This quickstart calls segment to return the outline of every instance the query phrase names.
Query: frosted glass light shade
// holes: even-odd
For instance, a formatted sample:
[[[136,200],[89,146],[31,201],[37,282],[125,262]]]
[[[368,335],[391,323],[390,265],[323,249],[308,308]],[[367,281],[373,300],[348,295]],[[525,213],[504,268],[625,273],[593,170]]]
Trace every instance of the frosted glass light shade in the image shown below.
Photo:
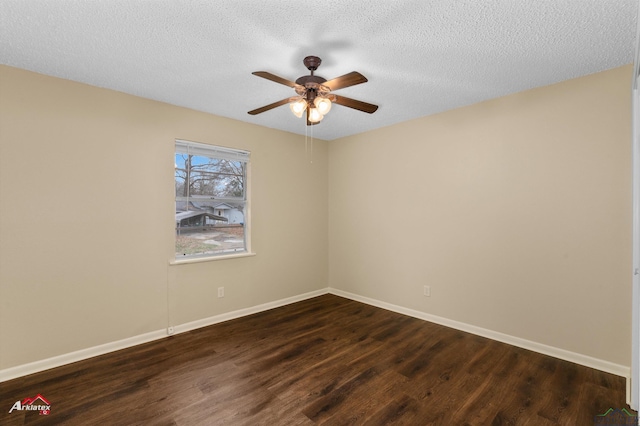
[[[317,107],[316,109],[315,107],[309,109],[309,117],[308,115],[309,122],[314,123],[320,122],[323,118],[323,115],[319,112]]]
[[[289,104],[290,108],[294,115],[295,115],[299,118],[303,116],[302,115],[306,109],[307,107],[307,101],[302,98],[299,99]]]
[[[330,111],[332,104],[330,100],[326,98],[321,97],[317,97],[314,99],[314,103],[319,112],[324,116],[325,115]]]

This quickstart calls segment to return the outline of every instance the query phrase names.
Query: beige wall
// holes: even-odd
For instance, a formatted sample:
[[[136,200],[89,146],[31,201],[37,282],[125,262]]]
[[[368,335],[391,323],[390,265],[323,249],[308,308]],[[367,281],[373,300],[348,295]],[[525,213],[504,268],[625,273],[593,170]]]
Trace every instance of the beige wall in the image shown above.
[[[0,66],[0,370],[184,323],[309,292],[327,287],[327,145],[321,141],[315,142],[313,164],[306,161],[303,137],[8,67]],[[252,154],[252,238],[255,257],[169,267],[173,246],[173,140],[177,138],[249,150]],[[225,298],[217,299],[216,287],[225,286]]]
[[[631,123],[630,104],[631,65],[330,142],[329,147],[329,285],[337,289],[627,366],[631,357]],[[423,285],[431,286],[431,298],[422,296]]]
[[[0,370],[320,289],[330,287],[623,365],[630,366],[631,173],[630,132],[630,66],[549,86],[327,143],[316,141],[313,164],[307,163],[302,137],[0,65]],[[252,151],[252,216],[254,257],[169,267],[173,245],[173,142],[175,137]],[[431,285],[432,297],[422,297],[422,285]],[[216,288],[224,285],[226,298],[217,299]]]

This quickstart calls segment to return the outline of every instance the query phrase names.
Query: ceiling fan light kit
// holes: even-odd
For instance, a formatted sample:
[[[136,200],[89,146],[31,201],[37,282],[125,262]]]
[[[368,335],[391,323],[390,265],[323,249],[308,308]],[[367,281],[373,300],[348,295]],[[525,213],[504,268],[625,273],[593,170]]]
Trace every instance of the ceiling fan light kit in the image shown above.
[[[364,102],[332,94],[332,91],[364,83],[368,81],[363,75],[355,71],[328,81],[322,77],[314,75],[315,70],[321,65],[321,58],[314,56],[308,56],[302,61],[309,71],[310,75],[300,77],[294,82],[265,71],[257,71],[252,74],[293,88],[298,96],[287,98],[248,112],[252,116],[288,103],[293,114],[300,119],[306,110],[307,125],[313,125],[319,123],[330,110],[334,103],[371,114],[377,110],[378,106]]]
[[[330,110],[332,105],[331,101],[329,98],[321,97],[316,97],[314,100],[314,105],[323,116],[327,114]]]
[[[324,117],[324,115],[319,112],[318,109],[313,106],[310,106],[308,110],[308,121],[315,124],[316,123],[320,122]]]
[[[307,104],[306,100],[302,97],[298,97],[296,100],[289,103],[289,106],[291,110],[296,117],[301,118],[303,113],[304,113],[307,108]]]

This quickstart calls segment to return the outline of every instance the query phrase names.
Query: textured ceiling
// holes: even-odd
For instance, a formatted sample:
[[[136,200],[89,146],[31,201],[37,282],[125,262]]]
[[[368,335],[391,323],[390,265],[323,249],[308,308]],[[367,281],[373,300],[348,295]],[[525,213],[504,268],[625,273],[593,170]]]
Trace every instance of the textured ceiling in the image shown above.
[[[295,118],[286,105],[253,117],[246,112],[295,94],[291,88],[251,75],[251,71],[267,71],[291,80],[308,73],[301,60],[308,55],[320,56],[323,62],[316,74],[329,79],[357,70],[367,77],[370,82],[341,90],[335,93],[379,105],[379,110],[371,115],[337,105],[313,131],[313,137],[330,140],[619,66],[633,62],[638,0],[406,0],[402,1],[350,0],[309,1],[305,0],[250,1],[172,0],[139,1],[129,0],[0,0],[0,63],[299,134],[305,134],[304,120]]]

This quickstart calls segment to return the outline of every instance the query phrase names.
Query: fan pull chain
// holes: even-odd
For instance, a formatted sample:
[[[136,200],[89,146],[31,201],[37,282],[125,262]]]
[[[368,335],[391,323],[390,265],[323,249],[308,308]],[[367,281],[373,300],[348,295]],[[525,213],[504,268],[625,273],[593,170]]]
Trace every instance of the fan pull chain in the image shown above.
[[[310,147],[310,151],[309,160],[310,164],[313,164],[313,126],[309,126],[311,127],[311,134]]]
[[[309,160],[310,164],[313,164],[313,126],[309,126],[305,123],[305,155],[308,160]],[[309,127],[311,127],[311,133],[310,142],[308,139],[308,131]]]

